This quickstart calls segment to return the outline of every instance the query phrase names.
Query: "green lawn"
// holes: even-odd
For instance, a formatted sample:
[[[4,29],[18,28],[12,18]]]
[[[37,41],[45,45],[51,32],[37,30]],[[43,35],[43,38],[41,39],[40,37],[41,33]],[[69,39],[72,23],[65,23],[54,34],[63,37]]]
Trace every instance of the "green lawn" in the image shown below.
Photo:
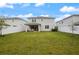
[[[20,54],[25,55],[25,54],[28,55],[26,54],[30,55],[28,54],[33,55],[42,55],[40,54],[45,55],[52,54],[56,55],[60,55],[65,54],[66,55],[67,54],[71,55],[69,54],[77,54],[78,56],[79,52],[79,35],[74,35],[66,33],[56,32],[18,32],[20,33],[15,33],[7,35],[3,37],[0,36],[0,54],[9,54],[16,55],[14,54],[19,55],[17,54],[22,55]]]

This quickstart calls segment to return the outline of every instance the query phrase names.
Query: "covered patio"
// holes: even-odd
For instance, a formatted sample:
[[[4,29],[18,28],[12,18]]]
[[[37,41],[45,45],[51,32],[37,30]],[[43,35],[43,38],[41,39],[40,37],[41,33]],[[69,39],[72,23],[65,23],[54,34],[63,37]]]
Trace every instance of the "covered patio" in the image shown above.
[[[40,31],[41,29],[41,24],[37,23],[27,23],[29,24],[25,24],[27,28],[26,32],[27,30],[27,32],[30,31]]]

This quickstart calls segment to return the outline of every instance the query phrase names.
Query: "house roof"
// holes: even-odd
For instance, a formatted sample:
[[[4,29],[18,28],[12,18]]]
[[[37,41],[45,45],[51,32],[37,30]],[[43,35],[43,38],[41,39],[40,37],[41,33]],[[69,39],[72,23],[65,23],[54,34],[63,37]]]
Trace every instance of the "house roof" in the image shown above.
[[[58,23],[65,20],[74,16],[79,16],[79,14],[76,14],[72,15],[61,20],[56,22],[57,23]]]
[[[17,20],[15,19],[26,21],[24,19],[17,17],[0,17],[0,19],[7,20]]]
[[[39,16],[35,17],[28,17],[28,19],[56,19],[53,17],[48,17]]]

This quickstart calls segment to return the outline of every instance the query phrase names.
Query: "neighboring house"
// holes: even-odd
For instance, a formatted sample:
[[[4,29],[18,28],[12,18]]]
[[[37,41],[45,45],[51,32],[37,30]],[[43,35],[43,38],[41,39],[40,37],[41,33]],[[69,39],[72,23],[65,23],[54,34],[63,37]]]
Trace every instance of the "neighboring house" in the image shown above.
[[[63,19],[63,20],[58,21],[56,24],[58,27],[58,31],[71,33],[79,34],[79,15],[72,15],[68,17]]]
[[[0,31],[1,33],[0,32],[1,35],[6,34],[12,33],[16,32],[25,31],[25,25],[26,21],[20,18],[16,17],[5,17],[1,18],[4,19],[4,22],[9,25],[11,26],[4,26],[2,29],[2,31]]]
[[[28,18],[28,23],[26,25],[26,32],[29,31],[52,31],[50,30],[54,29],[55,25],[55,22],[53,17],[28,17],[27,20]]]

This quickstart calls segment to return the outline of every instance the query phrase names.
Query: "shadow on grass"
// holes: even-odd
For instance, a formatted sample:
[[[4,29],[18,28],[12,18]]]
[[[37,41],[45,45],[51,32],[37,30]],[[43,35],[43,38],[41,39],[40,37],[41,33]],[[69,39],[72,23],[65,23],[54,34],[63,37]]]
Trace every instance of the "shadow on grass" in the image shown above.
[[[0,35],[0,37],[4,37],[6,35]]]

